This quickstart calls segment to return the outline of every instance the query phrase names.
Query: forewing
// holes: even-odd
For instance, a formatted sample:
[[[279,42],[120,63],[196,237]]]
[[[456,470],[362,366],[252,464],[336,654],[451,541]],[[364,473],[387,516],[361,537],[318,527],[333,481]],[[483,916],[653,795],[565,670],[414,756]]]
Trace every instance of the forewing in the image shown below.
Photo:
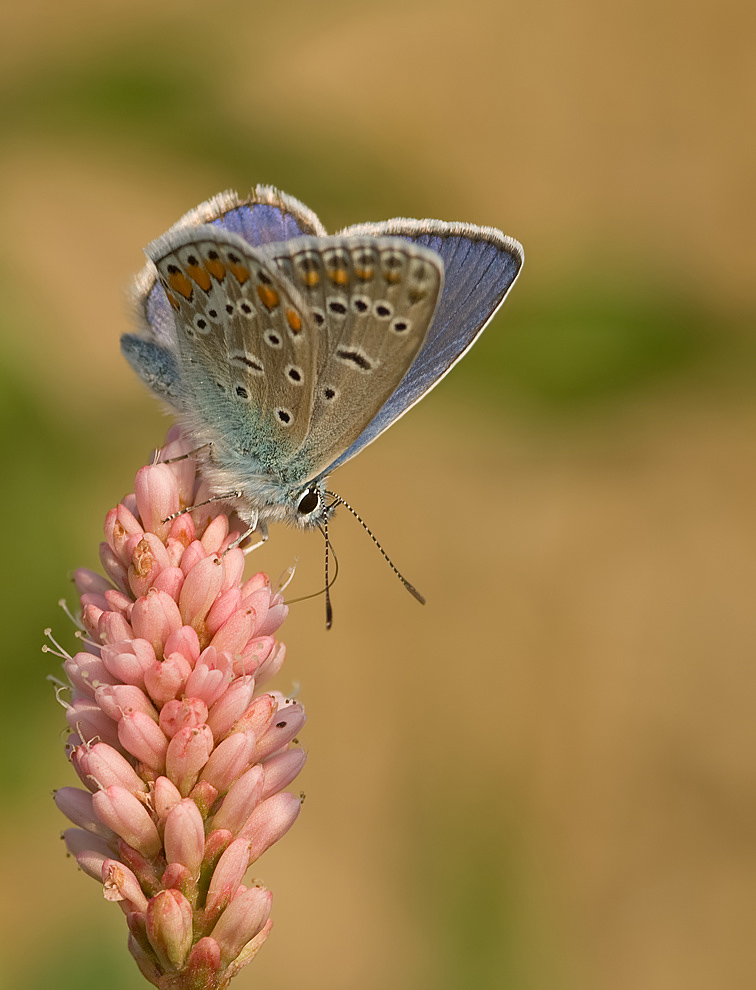
[[[213,197],[187,213],[169,230],[170,235],[186,228],[212,224],[237,234],[253,247],[307,235],[325,236],[325,230],[317,216],[302,203],[271,186],[257,185],[248,197],[242,198],[230,190]],[[168,347],[176,340],[173,313],[160,283],[155,281],[155,269],[149,264],[137,277],[135,288],[137,314],[143,329],[161,345]]]
[[[248,246],[242,238],[221,228],[206,226],[173,230],[147,248],[174,316],[184,406],[195,435],[241,456],[251,457],[269,473],[274,473],[299,450],[308,434],[312,411],[319,339],[303,300],[268,256]]]
[[[356,439],[330,467],[335,468],[352,457],[378,436],[437,384],[472,345],[499,308],[516,279],[523,264],[523,252],[520,243],[493,228],[429,220],[396,219],[381,223],[356,225],[343,231],[342,236],[380,238],[390,235],[401,237],[415,245],[430,248],[442,258],[445,274],[444,287],[431,327],[416,358],[401,382]]]
[[[325,238],[300,238],[267,249],[291,284],[303,295],[314,323],[320,328],[316,387],[310,432],[300,454],[302,470],[311,476],[327,469],[358,437],[399,384],[419,352],[428,332],[443,284],[443,265],[436,252],[395,237],[348,236]]]

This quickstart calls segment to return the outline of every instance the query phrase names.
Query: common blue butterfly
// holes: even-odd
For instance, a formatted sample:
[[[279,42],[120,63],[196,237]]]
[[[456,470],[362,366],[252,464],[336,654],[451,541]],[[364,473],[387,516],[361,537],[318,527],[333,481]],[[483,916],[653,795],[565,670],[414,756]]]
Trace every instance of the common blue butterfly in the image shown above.
[[[521,244],[493,228],[429,220],[397,219],[348,227],[329,237],[316,215],[298,201],[269,186],[257,186],[247,199],[225,192],[196,207],[145,250],[150,262],[137,279],[136,296],[141,332],[122,336],[122,352],[141,379],[175,410],[201,456],[204,475],[215,498],[233,501],[242,519],[265,537],[269,521],[283,521],[305,529],[326,521],[335,504],[327,502],[326,476],[369,444],[434,387],[469,348],[503,302],[523,263]]]

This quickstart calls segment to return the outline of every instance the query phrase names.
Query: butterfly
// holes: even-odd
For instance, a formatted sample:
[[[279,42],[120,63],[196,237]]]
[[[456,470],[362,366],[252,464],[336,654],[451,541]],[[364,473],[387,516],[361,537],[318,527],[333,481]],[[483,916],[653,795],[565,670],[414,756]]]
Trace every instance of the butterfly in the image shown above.
[[[400,219],[354,225],[330,237],[314,213],[297,200],[269,186],[257,186],[246,199],[227,191],[196,207],[145,249],[149,263],[137,278],[135,294],[139,332],[122,336],[122,352],[143,383],[173,408],[202,458],[202,470],[214,499],[233,501],[243,521],[266,537],[268,523],[281,521],[306,529],[322,525],[336,506],[326,488],[326,477],[373,441],[437,384],[470,347],[502,303],[523,265],[521,244],[493,228],[431,220]]]

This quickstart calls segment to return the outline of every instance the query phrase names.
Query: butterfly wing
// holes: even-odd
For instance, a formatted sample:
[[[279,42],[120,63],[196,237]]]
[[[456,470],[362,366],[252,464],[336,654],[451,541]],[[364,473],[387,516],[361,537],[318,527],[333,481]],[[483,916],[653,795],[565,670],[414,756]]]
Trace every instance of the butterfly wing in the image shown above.
[[[343,230],[341,235],[351,238],[397,236],[435,251],[443,261],[445,274],[443,291],[430,329],[417,356],[401,382],[356,439],[327,469],[332,470],[347,461],[375,439],[434,387],[469,349],[500,307],[516,279],[523,264],[523,250],[519,243],[494,228],[429,220],[394,219],[381,223],[356,225]]]
[[[247,198],[242,198],[230,191],[215,196],[188,212],[170,229],[169,234],[188,228],[211,224],[235,233],[253,247],[307,235],[323,236],[326,232],[317,216],[302,203],[270,186],[258,185]],[[175,406],[177,399],[175,362],[171,352],[175,349],[176,333],[174,315],[152,264],[148,264],[137,277],[134,291],[136,315],[141,328],[141,335],[125,335],[122,342],[125,355],[141,378],[155,391]]]
[[[185,413],[185,423],[199,444],[212,442],[214,462],[254,475],[280,476],[282,466],[294,456],[309,435],[318,357],[318,335],[303,300],[268,256],[250,247],[244,239],[222,227],[209,225],[174,229],[146,249],[172,311],[176,335],[175,359],[180,378],[180,407]],[[244,479],[228,479],[232,488]]]
[[[320,328],[317,365],[317,381],[309,433],[296,457],[295,474],[304,481],[319,475],[354,443],[406,374],[424,343],[443,285],[443,265],[435,250],[394,237],[351,236],[323,238],[298,238],[266,249],[285,277],[303,297],[314,324]]]

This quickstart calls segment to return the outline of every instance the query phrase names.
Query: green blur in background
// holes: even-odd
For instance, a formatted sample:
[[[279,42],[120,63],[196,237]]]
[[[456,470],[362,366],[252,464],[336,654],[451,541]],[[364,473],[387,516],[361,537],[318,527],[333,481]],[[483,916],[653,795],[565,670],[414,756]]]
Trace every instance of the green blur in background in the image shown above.
[[[56,602],[76,602],[69,575],[77,565],[96,568],[104,514],[123,495],[170,423],[119,356],[118,337],[130,327],[128,280],[143,264],[141,248],[197,203],[224,189],[272,183],[314,208],[330,231],[352,222],[416,215],[494,225],[522,241],[527,263],[511,297],[478,344],[431,397],[330,482],[368,521],[398,565],[429,599],[423,610],[404,592],[352,519],[339,517],[331,528],[342,571],[334,590],[335,628],[326,634],[321,598],[295,606],[281,632],[290,654],[276,687],[298,692],[307,709],[304,811],[293,829],[252,870],[274,893],[274,934],[234,987],[393,990],[702,990],[756,986],[756,673],[754,639],[756,452],[754,240],[756,9],[749,3],[502,3],[497,0],[304,4],[31,2],[4,14],[0,51],[1,354],[3,437],[4,769],[2,779],[3,988],[124,990],[146,986],[126,951],[126,919],[64,855],[51,791],[76,780],[63,755],[64,716],[45,677],[58,674],[58,661],[39,652],[47,625],[73,651],[72,628]],[[323,554],[320,537],[278,530],[250,564],[276,577],[297,558],[296,595],[320,588]]]

